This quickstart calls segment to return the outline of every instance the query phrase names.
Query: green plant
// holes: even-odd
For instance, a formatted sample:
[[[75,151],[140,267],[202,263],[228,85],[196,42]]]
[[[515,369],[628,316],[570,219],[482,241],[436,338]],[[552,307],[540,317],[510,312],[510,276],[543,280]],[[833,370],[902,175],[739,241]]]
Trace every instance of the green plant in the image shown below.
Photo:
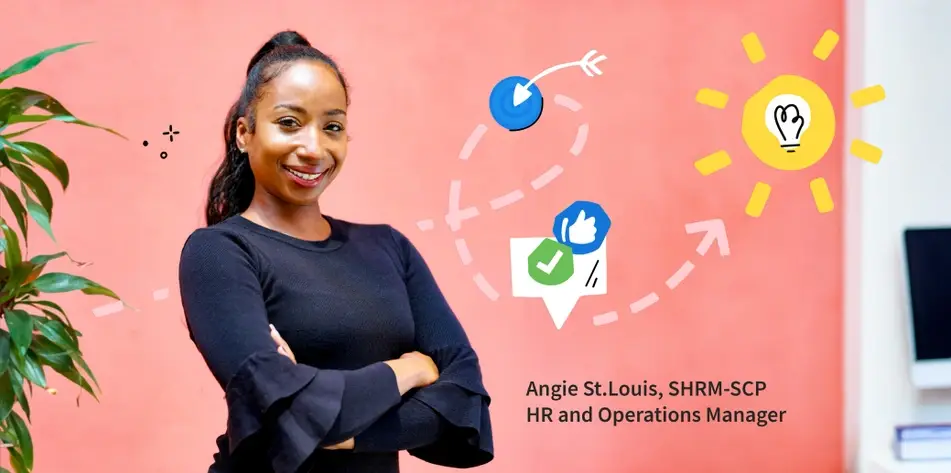
[[[117,132],[78,119],[57,100],[46,93],[19,87],[0,88],[0,167],[7,183],[0,182],[0,193],[16,224],[19,235],[0,214],[0,251],[3,255],[0,277],[0,316],[4,322],[0,327],[0,440],[8,451],[11,465],[17,473],[32,472],[34,461],[34,449],[29,427],[31,399],[34,385],[47,390],[48,367],[97,399],[98,384],[80,349],[80,332],[74,328],[62,307],[52,301],[45,299],[43,295],[76,291],[121,300],[114,292],[86,278],[62,272],[46,272],[46,264],[64,257],[77,264],[66,252],[28,256],[28,232],[33,221],[56,243],[52,229],[53,201],[47,182],[35,171],[41,168],[54,177],[65,192],[69,183],[69,172],[66,162],[40,143],[22,140],[23,135],[53,121],[102,129],[122,138]],[[0,82],[33,69],[48,57],[86,43],[76,43],[43,51],[20,61],[0,73]],[[17,131],[7,130],[16,124],[23,128]],[[10,473],[1,467],[2,473]]]

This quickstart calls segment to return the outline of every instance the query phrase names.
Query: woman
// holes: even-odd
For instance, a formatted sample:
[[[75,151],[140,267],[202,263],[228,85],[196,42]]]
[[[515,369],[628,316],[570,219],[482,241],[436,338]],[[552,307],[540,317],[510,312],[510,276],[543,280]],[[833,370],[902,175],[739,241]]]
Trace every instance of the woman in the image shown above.
[[[225,392],[228,409],[227,433],[218,438],[218,452],[209,471],[218,473],[399,472],[398,452],[403,450],[430,463],[459,468],[482,465],[494,458],[488,402],[476,354],[418,251],[404,235],[388,225],[355,224],[322,214],[318,198],[340,173],[347,155],[347,111],[349,99],[345,80],[333,61],[296,32],[275,34],[251,59],[241,97],[232,107],[224,129],[226,156],[211,183],[206,211],[207,226],[192,233],[182,249],[180,272],[182,300],[191,338]]]

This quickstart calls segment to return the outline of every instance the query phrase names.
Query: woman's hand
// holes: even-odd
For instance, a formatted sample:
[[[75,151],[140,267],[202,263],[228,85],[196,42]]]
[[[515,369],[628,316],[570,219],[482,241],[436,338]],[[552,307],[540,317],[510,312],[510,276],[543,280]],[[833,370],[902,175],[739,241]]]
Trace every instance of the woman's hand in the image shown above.
[[[417,363],[420,370],[420,376],[416,387],[422,387],[427,386],[435,382],[439,376],[438,368],[434,362],[429,356],[417,351],[404,354],[399,358],[413,360]]]
[[[286,342],[282,338],[279,333],[273,325],[270,325],[270,334],[273,340],[277,343],[278,347],[278,352],[283,355],[288,357],[292,361],[296,364],[296,358]]]
[[[330,446],[322,447],[322,449],[329,450],[352,450],[354,447],[354,439],[352,438],[343,442]]]
[[[415,351],[403,354],[399,359],[384,362],[395,372],[397,383],[401,396],[413,388],[425,387],[435,382],[439,376],[438,368],[430,356]],[[296,358],[289,346],[273,325],[270,325],[270,335],[277,345],[279,353],[287,357],[297,364]],[[328,450],[350,450],[354,448],[354,439],[352,438],[343,442],[321,448]]]
[[[439,376],[438,368],[430,357],[417,351],[403,354],[398,360],[390,360],[386,362],[396,375],[401,395],[414,388],[425,387],[435,382]],[[292,362],[297,363],[295,355],[274,326],[270,325],[270,334],[278,347],[278,353],[288,357]]]
[[[386,361],[385,363],[393,370],[396,377],[399,391],[402,396],[412,389],[427,386],[438,380],[438,370],[435,364],[429,356],[418,352],[411,352],[403,355],[398,359]]]

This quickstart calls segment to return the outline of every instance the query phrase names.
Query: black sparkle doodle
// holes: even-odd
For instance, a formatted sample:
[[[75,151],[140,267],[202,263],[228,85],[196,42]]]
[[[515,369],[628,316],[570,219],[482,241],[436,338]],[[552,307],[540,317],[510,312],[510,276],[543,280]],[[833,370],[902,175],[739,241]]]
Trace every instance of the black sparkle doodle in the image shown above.
[[[179,131],[174,129],[173,125],[169,125],[168,131],[163,132],[163,135],[169,137],[170,142],[174,142],[174,137],[180,133]],[[165,159],[168,157],[168,153],[165,151],[160,152],[160,159]],[[149,142],[146,139],[143,143],[144,148],[145,147],[149,146]]]

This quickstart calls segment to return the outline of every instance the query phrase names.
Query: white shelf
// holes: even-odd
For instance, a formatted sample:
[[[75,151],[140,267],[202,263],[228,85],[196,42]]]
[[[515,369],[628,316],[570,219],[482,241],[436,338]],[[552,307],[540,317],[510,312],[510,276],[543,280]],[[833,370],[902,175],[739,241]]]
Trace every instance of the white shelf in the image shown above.
[[[880,455],[880,456],[873,461],[874,465],[873,473],[946,473],[951,472],[951,460],[945,461],[897,461],[891,453]]]

